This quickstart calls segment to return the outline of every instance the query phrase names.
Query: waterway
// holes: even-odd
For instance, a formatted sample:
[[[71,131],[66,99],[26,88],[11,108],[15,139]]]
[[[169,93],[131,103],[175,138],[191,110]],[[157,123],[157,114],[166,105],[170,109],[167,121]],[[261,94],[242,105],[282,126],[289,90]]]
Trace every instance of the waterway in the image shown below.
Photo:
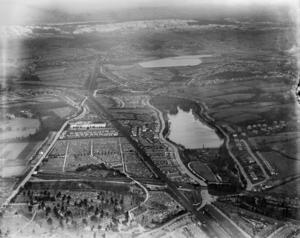
[[[168,138],[177,144],[183,145],[186,148],[193,149],[206,147],[204,148],[215,148],[220,147],[223,142],[218,136],[214,130],[205,124],[196,117],[191,109],[187,112],[178,107],[177,110],[179,111],[175,114],[167,114],[170,126]]]

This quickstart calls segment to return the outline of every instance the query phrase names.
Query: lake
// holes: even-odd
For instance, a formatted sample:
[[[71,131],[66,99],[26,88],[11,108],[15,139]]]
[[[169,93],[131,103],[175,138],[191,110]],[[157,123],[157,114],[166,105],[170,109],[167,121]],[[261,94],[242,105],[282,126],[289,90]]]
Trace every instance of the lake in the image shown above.
[[[178,107],[178,113],[174,115],[168,113],[168,117],[170,124],[170,132],[168,138],[172,141],[185,147],[191,149],[202,148],[203,146],[207,148],[213,148],[220,147],[223,142],[217,135],[216,132],[198,119],[194,116],[192,109],[188,112],[183,111],[182,109]]]
[[[169,57],[155,60],[143,62],[142,62],[138,64],[144,68],[151,68],[170,67],[191,66],[199,65],[202,61],[201,62],[201,58],[206,57],[211,57],[211,55],[187,55],[183,56]]]

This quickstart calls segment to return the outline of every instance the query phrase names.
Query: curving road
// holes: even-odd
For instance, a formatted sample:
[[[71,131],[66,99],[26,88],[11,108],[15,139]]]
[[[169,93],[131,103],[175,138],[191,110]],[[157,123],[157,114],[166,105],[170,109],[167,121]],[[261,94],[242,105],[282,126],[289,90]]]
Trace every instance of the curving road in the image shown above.
[[[164,118],[163,117],[162,112],[155,107],[150,103],[150,99],[149,98],[146,102],[148,106],[154,110],[157,114],[159,119],[160,127],[160,131],[159,136],[162,142],[166,144],[167,144],[169,148],[171,148],[174,154],[176,160],[181,169],[181,172],[183,172],[193,179],[202,186],[207,186],[207,185],[204,180],[202,180],[196,176],[185,166],[180,157],[177,147],[166,139],[163,135],[163,132],[165,128]]]
[[[12,192],[11,194],[5,201],[1,206],[1,208],[0,210],[4,210],[9,204],[11,201],[19,192],[29,180],[35,172],[39,166],[48,154],[64,130],[67,125],[71,120],[75,119],[81,115],[84,111],[82,107],[85,102],[87,98],[86,96],[80,104],[80,108],[81,112],[79,115],[75,115],[74,117],[69,119],[62,125],[60,129],[56,134],[51,143],[41,156],[37,162],[31,169],[27,175],[25,177]]]

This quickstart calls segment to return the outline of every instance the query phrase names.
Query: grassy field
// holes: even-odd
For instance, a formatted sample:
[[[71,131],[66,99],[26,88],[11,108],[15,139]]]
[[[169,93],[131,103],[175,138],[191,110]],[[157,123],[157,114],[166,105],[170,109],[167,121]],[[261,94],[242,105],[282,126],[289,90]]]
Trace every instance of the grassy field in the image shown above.
[[[38,143],[34,142],[13,142],[9,143],[1,143],[0,158],[1,163],[0,174],[1,177],[9,177],[20,176],[24,173],[27,168],[28,156],[30,156],[32,153],[35,147]]]
[[[296,180],[290,182],[283,185],[270,190],[268,191],[271,193],[285,194],[290,197],[299,196],[300,190],[300,179],[296,179]]]
[[[56,115],[62,119],[66,118],[67,116],[71,115],[74,109],[70,107],[61,107],[59,108],[51,109],[48,111],[53,112],[56,114]]]
[[[283,178],[288,176],[295,175],[299,173],[298,169],[300,165],[300,161],[289,159],[286,158],[280,154],[276,152],[262,152],[263,157],[267,160],[274,169],[279,173],[276,177],[279,178]]]
[[[20,118],[17,118],[9,120],[3,121],[2,122],[0,126],[0,140],[9,140],[14,139],[25,138],[36,133],[38,130],[40,126],[40,122],[38,119]]]
[[[210,182],[217,182],[217,180],[216,178],[209,167],[205,164],[201,162],[197,161],[193,161],[189,163],[190,168],[194,171],[201,177]]]

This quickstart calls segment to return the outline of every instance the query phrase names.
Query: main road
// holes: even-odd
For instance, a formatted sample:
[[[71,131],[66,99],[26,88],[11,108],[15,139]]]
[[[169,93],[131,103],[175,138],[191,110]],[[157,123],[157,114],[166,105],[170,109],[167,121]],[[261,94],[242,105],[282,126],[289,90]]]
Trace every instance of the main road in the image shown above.
[[[145,165],[149,168],[156,177],[158,179],[165,183],[168,190],[171,196],[175,198],[185,209],[193,214],[201,223],[206,225],[201,228],[210,236],[213,237],[225,237],[229,234],[221,232],[217,232],[212,222],[208,219],[207,215],[203,214],[202,211],[198,211],[193,205],[189,198],[187,198],[183,192],[179,191],[175,183],[170,180],[155,164],[146,152],[140,147],[139,143],[132,139],[131,135],[129,133],[118,120],[116,120],[106,108],[96,99],[95,94],[96,96],[95,90],[98,90],[92,86],[96,85],[95,84],[95,77],[99,68],[98,66],[95,66],[87,85],[88,95],[87,101],[90,108],[92,109],[102,117],[104,116],[107,120],[109,120],[114,127],[118,130],[121,135],[127,139],[129,143],[133,146]],[[238,231],[236,232],[241,238],[246,237],[244,234]],[[100,65],[100,71],[103,69]],[[106,73],[106,77],[110,77]]]
[[[78,117],[82,113],[78,112],[79,114],[74,115],[74,117],[66,121],[61,127],[59,131],[58,131],[50,144],[40,157],[35,165],[33,166],[25,177],[17,186],[12,192],[11,194],[4,202],[1,206],[0,210],[2,211],[3,210],[8,206],[11,201],[19,192],[29,180],[35,172],[44,159],[48,154],[62,133],[69,122],[69,121],[74,119]],[[82,108],[83,105],[87,98],[86,96],[80,104],[80,107],[82,111],[83,113],[84,111]]]
[[[207,224],[207,217],[203,215],[202,211],[199,211],[194,207],[192,202],[186,197],[184,193],[179,190],[174,182],[173,182],[156,166],[152,160],[146,153],[139,145],[135,140],[133,140],[128,131],[112,116],[104,106],[102,106],[100,102],[95,99],[91,91],[88,96],[87,102],[90,108],[94,109],[94,111],[99,113],[101,116],[105,116],[107,120],[109,120],[114,127],[118,130],[120,134],[127,139],[129,143],[133,146],[145,165],[149,168],[156,177],[166,184],[166,189],[170,194],[173,197],[188,211],[192,213],[201,223],[206,225],[202,229],[212,237],[220,237],[220,238],[224,237],[224,234],[217,233],[209,221]],[[243,236],[239,236],[242,238]]]

